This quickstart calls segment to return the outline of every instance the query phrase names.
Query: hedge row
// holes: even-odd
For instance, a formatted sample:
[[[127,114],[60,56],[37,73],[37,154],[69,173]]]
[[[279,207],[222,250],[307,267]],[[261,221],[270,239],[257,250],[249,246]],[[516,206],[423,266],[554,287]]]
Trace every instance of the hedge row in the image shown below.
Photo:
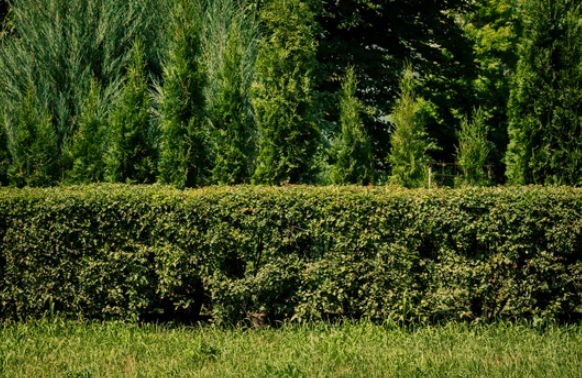
[[[538,316],[568,320],[577,319],[582,312],[582,190],[567,188],[486,189],[413,191],[390,188],[314,188],[310,187],[266,188],[241,187],[180,191],[162,187],[100,186],[63,189],[0,190],[0,317],[6,318],[38,317],[51,308],[65,315],[98,318],[196,317],[202,308],[218,320],[232,322],[251,317],[298,320],[341,317],[433,321],[441,319],[483,320]]]

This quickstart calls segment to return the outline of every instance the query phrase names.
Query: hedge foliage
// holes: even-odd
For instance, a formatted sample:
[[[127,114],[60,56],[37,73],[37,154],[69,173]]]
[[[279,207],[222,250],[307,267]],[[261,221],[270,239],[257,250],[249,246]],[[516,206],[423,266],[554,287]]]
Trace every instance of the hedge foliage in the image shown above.
[[[155,315],[196,317],[200,310],[210,311],[216,320],[232,322],[251,317],[298,320],[343,317],[429,321],[444,319],[488,320],[502,318],[540,317],[573,320],[582,314],[582,190],[567,188],[527,188],[412,191],[392,188],[233,187],[181,191],[158,186],[113,186],[58,189],[0,189],[0,317],[7,318],[37,317],[51,308],[67,316],[145,318]]]

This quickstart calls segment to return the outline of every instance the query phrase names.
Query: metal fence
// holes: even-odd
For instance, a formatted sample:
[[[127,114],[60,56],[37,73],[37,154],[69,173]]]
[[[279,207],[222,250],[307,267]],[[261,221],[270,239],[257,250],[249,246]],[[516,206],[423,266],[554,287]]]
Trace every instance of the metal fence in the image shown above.
[[[434,162],[430,162],[429,165],[428,183],[428,188],[435,187],[455,187],[455,178],[462,175],[462,172],[456,163]],[[494,165],[485,165],[483,168],[487,173],[489,180],[492,181],[494,169]]]

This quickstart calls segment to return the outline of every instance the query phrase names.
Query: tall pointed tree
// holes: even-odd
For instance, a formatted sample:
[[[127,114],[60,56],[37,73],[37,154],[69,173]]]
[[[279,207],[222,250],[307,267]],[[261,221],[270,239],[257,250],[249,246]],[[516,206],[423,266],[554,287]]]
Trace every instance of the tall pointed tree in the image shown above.
[[[101,101],[101,93],[99,84],[96,79],[92,79],[89,92],[82,106],[79,128],[73,135],[70,150],[70,159],[72,163],[72,169],[67,172],[67,180],[72,183],[89,183],[98,182],[103,180],[105,170],[103,145],[105,132],[104,115],[103,107]]]
[[[340,101],[340,111],[341,133],[339,134],[334,146],[335,163],[332,172],[332,181],[337,184],[353,184],[366,185],[374,181],[374,175],[373,164],[374,160],[371,148],[370,141],[361,118],[361,113],[364,107],[356,97],[357,83],[353,67],[350,67],[347,72],[342,89]]]
[[[168,64],[164,69],[164,82],[160,98],[161,132],[162,136],[159,167],[159,181],[166,184],[170,184],[179,188],[200,186],[206,183],[210,174],[210,167],[211,161],[207,134],[205,112],[205,100],[203,91],[205,83],[205,75],[203,65],[199,63],[200,47],[200,25],[193,2],[189,0],[177,0],[172,12],[171,39]]]
[[[520,57],[510,97],[509,112],[509,130],[510,142],[506,158],[508,179],[511,184],[533,184],[582,185],[582,68],[582,21],[582,4],[576,0],[527,0],[523,14],[524,22],[524,31],[519,52]]]
[[[415,75],[410,65],[402,74],[400,85],[400,96],[390,117],[393,127],[390,140],[391,146],[389,161],[391,168],[391,180],[395,184],[410,188],[423,187],[427,181],[429,157],[426,152],[437,148],[434,144],[429,141],[425,126],[425,121],[431,104],[415,95],[414,87]]]
[[[54,185],[58,179],[58,159],[56,137],[51,122],[51,118],[47,111],[39,111],[39,107],[34,86],[30,82],[18,115],[18,123],[15,131],[13,143],[10,149],[12,153],[12,163],[9,169],[8,174],[12,185],[19,187],[27,186],[34,187],[42,187]]]
[[[105,158],[106,164],[106,179],[111,182],[152,183],[155,178],[155,152],[148,136],[149,132],[149,109],[148,82],[145,70],[146,65],[144,54],[144,45],[138,41],[134,45],[132,63],[128,69],[128,76],[123,91],[113,112],[110,123],[109,147]]]
[[[252,120],[248,115],[244,93],[241,61],[242,57],[239,48],[239,43],[236,25],[232,25],[222,69],[219,76],[222,81],[222,87],[215,101],[211,114],[211,118],[213,129],[213,139],[215,147],[215,158],[212,181],[222,184],[236,184],[250,181],[252,156],[254,151],[254,141],[252,137]]]
[[[464,118],[461,124],[461,128],[458,134],[458,143],[456,160],[462,174],[458,176],[456,184],[463,186],[482,186],[488,184],[488,177],[484,170],[488,158],[490,153],[490,146],[487,137],[486,116],[482,109],[477,109],[474,113],[472,119]]]
[[[260,11],[267,37],[262,41],[256,64],[256,81],[253,87],[254,95],[253,103],[259,130],[259,148],[256,170],[253,177],[254,183],[271,184],[313,182],[315,175],[312,164],[314,155],[321,140],[321,134],[314,110],[314,101],[313,78],[317,46],[315,40],[315,27],[314,16],[307,3],[299,0],[269,0],[262,6]]]

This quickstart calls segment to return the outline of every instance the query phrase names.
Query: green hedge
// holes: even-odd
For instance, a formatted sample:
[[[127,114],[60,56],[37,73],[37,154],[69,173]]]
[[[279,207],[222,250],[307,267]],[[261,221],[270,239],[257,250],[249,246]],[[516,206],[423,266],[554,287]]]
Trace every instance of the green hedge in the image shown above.
[[[196,317],[202,308],[219,320],[232,322],[251,317],[298,320],[341,317],[427,321],[446,319],[488,320],[493,319],[542,317],[568,320],[577,319],[582,312],[582,190],[567,188],[484,189],[413,191],[390,188],[324,188],[298,187],[282,188],[242,187],[179,191],[163,187],[102,186],[61,189],[0,190],[0,317],[6,318],[38,317],[51,308],[65,315],[101,318]]]

